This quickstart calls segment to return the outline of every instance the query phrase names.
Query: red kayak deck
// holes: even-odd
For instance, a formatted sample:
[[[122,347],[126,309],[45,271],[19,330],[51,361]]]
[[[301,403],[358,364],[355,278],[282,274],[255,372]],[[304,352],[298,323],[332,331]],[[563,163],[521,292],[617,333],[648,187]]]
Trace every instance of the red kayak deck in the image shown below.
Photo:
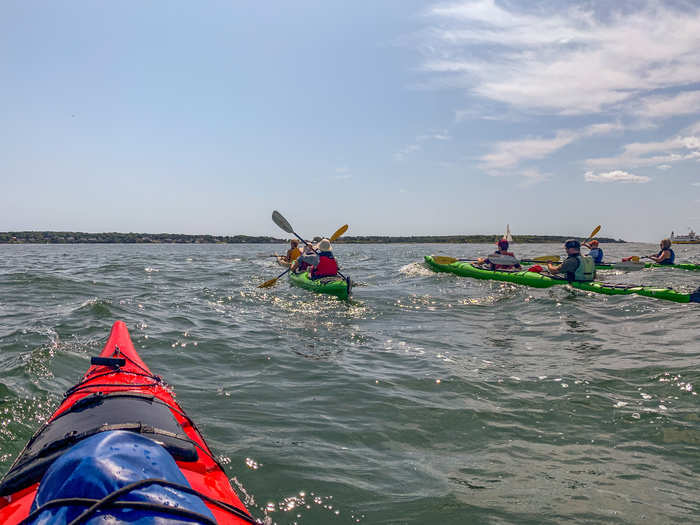
[[[227,476],[211,452],[200,432],[174,399],[173,391],[158,376],[154,376],[135,350],[124,321],[116,321],[113,326],[108,340],[99,357],[123,359],[124,363],[119,367],[97,364],[90,367],[80,382],[68,391],[64,400],[52,416],[49,423],[71,408],[76,403],[89,396],[117,393],[134,393],[155,398],[166,404],[182,430],[197,449],[197,461],[175,461],[193,489],[208,497],[236,507],[247,514],[243,505],[231,486]],[[29,515],[39,483],[34,483],[12,494],[0,498],[0,524],[17,524]],[[231,512],[204,500],[218,523],[235,524],[256,522],[251,518],[246,519],[234,516]]]

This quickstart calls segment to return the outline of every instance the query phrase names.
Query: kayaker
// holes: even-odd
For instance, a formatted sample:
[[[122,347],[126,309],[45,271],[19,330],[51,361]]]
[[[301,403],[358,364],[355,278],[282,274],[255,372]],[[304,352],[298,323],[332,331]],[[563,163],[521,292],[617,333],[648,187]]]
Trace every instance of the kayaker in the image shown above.
[[[497,250],[492,254],[485,258],[477,258],[477,264],[488,264],[492,270],[501,270],[520,269],[521,267],[513,253],[508,251],[509,245],[508,240],[504,237],[497,242]],[[513,261],[513,264],[503,264],[502,261],[512,257]],[[497,264],[491,261],[496,261],[500,259],[502,264]]]
[[[564,245],[568,256],[567,259],[557,266],[551,263],[546,264],[551,274],[565,273],[567,281],[593,281],[595,277],[595,263],[591,257],[581,255],[580,251],[581,243],[577,240],[571,239],[566,241]]]
[[[660,246],[661,250],[655,255],[647,256],[658,264],[666,265],[670,265],[674,264],[675,258],[675,254],[671,247],[671,241],[668,237],[660,241]]]
[[[290,263],[296,260],[301,254],[301,252],[298,247],[299,245],[299,241],[293,238],[290,242],[290,248],[287,252],[284,258],[286,262]]]
[[[312,267],[317,265],[319,261],[319,256],[314,250],[312,245],[307,242],[304,248],[304,252],[293,262],[291,267],[291,271],[295,273],[300,273],[305,271]]]
[[[323,277],[336,276],[339,268],[332,252],[332,247],[330,241],[324,238],[318,243],[316,247],[318,251],[318,261],[310,270],[310,275],[311,279],[318,279]]]
[[[593,259],[596,264],[602,264],[604,255],[602,250],[599,246],[599,240],[594,239],[587,243],[583,243],[583,245],[590,249],[589,253],[587,255]]]

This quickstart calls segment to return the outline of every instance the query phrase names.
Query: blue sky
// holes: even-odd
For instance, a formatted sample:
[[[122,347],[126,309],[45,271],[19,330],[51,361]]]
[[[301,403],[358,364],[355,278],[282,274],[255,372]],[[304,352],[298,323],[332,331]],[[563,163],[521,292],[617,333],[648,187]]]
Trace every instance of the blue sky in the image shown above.
[[[695,2],[536,2],[481,0],[431,3],[406,0],[372,2],[169,2],[3,2],[0,6],[0,181],[0,230],[35,229],[281,235],[269,217],[278,208],[305,236],[332,231],[349,222],[351,234],[448,234],[501,232],[508,222],[513,233],[586,234],[602,223],[601,235],[650,241],[700,225],[700,6]]]

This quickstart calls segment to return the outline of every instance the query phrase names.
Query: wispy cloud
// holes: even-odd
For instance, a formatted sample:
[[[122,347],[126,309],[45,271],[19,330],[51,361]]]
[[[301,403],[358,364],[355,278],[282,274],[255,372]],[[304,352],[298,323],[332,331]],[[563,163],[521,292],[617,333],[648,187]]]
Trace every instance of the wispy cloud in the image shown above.
[[[672,166],[668,164],[662,164],[656,167],[659,169],[665,171],[671,169]]]
[[[447,141],[452,139],[452,138],[448,130],[432,130],[431,131],[418,135],[413,143],[403,148],[394,154],[395,160],[401,161],[406,159],[410,155],[418,151],[422,150],[424,143],[428,141]]]
[[[640,99],[632,108],[632,112],[639,115],[650,118],[664,118],[679,115],[690,115],[700,113],[700,91],[686,91],[674,95],[666,96],[651,96]]]
[[[658,165],[660,169],[668,169],[674,163],[687,160],[700,159],[700,121],[684,130],[678,135],[662,141],[630,143],[624,146],[621,154],[613,157],[591,158],[586,160],[586,164],[592,167],[605,167],[628,168]]]
[[[619,170],[618,170],[597,174],[591,171],[585,173],[584,178],[586,182],[603,183],[611,183],[615,182],[626,183],[647,183],[652,179],[649,177],[636,175]]]
[[[335,168],[335,174],[332,178],[336,180],[347,180],[352,178],[351,171],[349,167],[344,165],[345,166],[340,166]]]
[[[619,123],[601,123],[588,126],[581,130],[558,130],[554,137],[548,138],[538,137],[512,141],[504,141],[495,144],[491,152],[481,157],[482,168],[488,171],[507,169],[512,168],[522,161],[545,158],[560,149],[581,138],[610,133],[623,128]]]
[[[685,2],[673,4],[651,1],[640,4],[608,4],[611,10],[601,16],[583,7],[563,7],[556,9],[557,3],[525,3],[518,9],[511,3],[497,3],[493,0],[473,0],[439,5],[428,10],[428,16],[437,22],[423,33],[424,41],[421,48],[425,55],[422,69],[445,85],[464,88],[474,95],[526,110],[567,114],[595,113],[614,106],[642,116],[655,117],[690,113],[697,105],[698,92],[651,98],[656,90],[695,85],[700,77],[700,7],[697,3]]]

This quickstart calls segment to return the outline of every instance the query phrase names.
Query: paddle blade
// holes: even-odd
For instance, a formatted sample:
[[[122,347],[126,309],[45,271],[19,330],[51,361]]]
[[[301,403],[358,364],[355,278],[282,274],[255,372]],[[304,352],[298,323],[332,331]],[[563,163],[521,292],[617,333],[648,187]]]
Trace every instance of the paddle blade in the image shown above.
[[[329,241],[333,242],[342,236],[348,229],[348,225],[346,224],[342,226],[330,237]]]
[[[548,256],[542,256],[533,258],[532,260],[536,262],[560,262],[561,260],[559,256],[556,256],[550,255]]]
[[[505,232],[504,237],[510,244],[513,240],[509,227],[509,224],[507,224],[506,234]]]
[[[633,256],[628,260],[635,262],[640,262],[640,257],[638,256]]]
[[[592,232],[590,236],[588,237],[587,241],[593,239],[601,229],[601,225],[598,225]]]
[[[442,256],[436,255],[437,256],[432,256],[434,262],[438,264],[444,265],[448,265],[458,261],[458,259],[446,256]]]
[[[265,282],[258,286],[258,288],[267,288],[271,287],[275,285],[279,278],[280,277],[276,277],[272,279]]]
[[[294,233],[291,225],[279,212],[275,210],[272,214],[272,219],[274,223],[284,231],[288,233]]]

